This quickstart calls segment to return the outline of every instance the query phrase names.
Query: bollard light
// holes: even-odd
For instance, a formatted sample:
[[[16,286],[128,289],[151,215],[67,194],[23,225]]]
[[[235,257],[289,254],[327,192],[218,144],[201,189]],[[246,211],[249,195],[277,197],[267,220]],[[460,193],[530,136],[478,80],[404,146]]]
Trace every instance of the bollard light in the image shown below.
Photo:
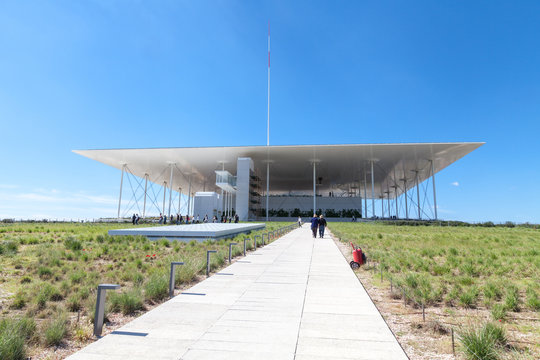
[[[247,241],[251,241],[252,240],[248,238],[244,238],[243,240],[244,242],[243,255],[246,256],[246,243]]]
[[[215,250],[207,250],[207,259],[206,276],[208,277],[210,273],[210,254],[213,253],[217,253],[217,251]]]
[[[103,326],[106,295],[106,290],[116,290],[120,288],[120,285],[112,284],[98,284],[97,295],[95,314],[94,319],[94,334],[97,338],[101,336]]]
[[[171,299],[174,295],[175,281],[175,267],[178,265],[184,265],[184,262],[171,262],[170,276],[169,285],[169,295]]]
[[[231,263],[232,247],[233,246],[238,244],[236,243],[231,242],[230,244],[229,242],[229,259],[228,257],[229,263]]]

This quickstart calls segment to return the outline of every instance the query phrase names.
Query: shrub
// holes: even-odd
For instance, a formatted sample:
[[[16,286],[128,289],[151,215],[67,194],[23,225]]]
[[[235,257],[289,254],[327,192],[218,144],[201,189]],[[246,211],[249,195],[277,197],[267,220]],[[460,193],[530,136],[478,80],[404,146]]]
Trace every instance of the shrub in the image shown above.
[[[69,278],[72,284],[79,284],[84,278],[86,274],[85,273],[83,270],[79,270],[70,274]]]
[[[532,309],[532,310],[539,311],[540,309],[540,299],[538,295],[532,286],[529,286],[526,291],[527,303],[528,307]]]
[[[52,275],[52,270],[49,268],[44,266],[40,266],[38,269],[38,276],[43,279],[46,279],[51,277]]]
[[[5,326],[0,332],[0,358],[7,360],[22,360],[26,359],[26,350],[24,344],[24,336],[18,331],[17,331],[16,327],[10,324]]]
[[[131,275],[131,281],[136,285],[140,285],[143,283],[144,279],[144,277],[142,273],[134,271]]]
[[[473,308],[476,306],[476,302],[478,295],[478,290],[475,286],[473,286],[462,292],[458,297],[460,305],[461,305],[466,308]]]
[[[43,283],[40,287],[36,297],[36,303],[39,308],[43,308],[48,300],[53,301],[59,301],[63,299],[63,296],[57,288],[47,283]]]
[[[79,251],[82,249],[82,245],[80,241],[75,238],[71,236],[69,236],[64,242],[65,247],[70,250],[75,251]]]
[[[168,280],[166,276],[162,275],[152,275],[148,281],[145,286],[145,299],[153,301],[159,301],[167,297],[169,289],[168,288]]]
[[[502,304],[496,304],[492,307],[491,312],[492,318],[495,320],[504,320],[506,316],[507,311],[505,306]]]
[[[59,315],[57,318],[45,324],[43,333],[44,337],[43,341],[45,346],[55,346],[59,345],[67,334],[67,323],[66,319],[64,315]]]
[[[510,285],[507,289],[505,297],[504,302],[506,308],[511,311],[518,312],[520,309],[520,304],[519,293],[518,289],[514,285]]]
[[[68,298],[67,303],[67,307],[69,310],[70,311],[75,312],[80,310],[81,308],[81,299],[79,295],[77,294],[73,294]]]
[[[114,312],[121,311],[125,315],[130,315],[134,313],[139,310],[144,310],[143,302],[140,289],[139,288],[135,288],[129,291],[118,293],[112,293],[110,299],[110,310]]]
[[[508,342],[505,331],[502,327],[490,322],[484,325],[483,331],[493,340],[496,345],[500,347],[504,347],[506,346]]]
[[[495,283],[491,282],[487,282],[484,286],[483,293],[484,293],[484,297],[488,300],[498,300],[502,297],[502,293],[500,289]]]
[[[494,325],[486,325],[479,329],[468,328],[458,333],[458,338],[462,345],[462,350],[465,354],[466,358],[472,360],[495,360],[499,359],[499,343],[501,340],[501,335],[505,339],[503,330]]]
[[[171,242],[170,241],[166,239],[163,239],[159,241],[159,244],[163,246],[164,247],[169,248],[171,246]]]
[[[13,302],[11,305],[12,308],[17,309],[21,309],[26,305],[27,301],[27,296],[26,292],[22,289],[19,289],[15,295]]]

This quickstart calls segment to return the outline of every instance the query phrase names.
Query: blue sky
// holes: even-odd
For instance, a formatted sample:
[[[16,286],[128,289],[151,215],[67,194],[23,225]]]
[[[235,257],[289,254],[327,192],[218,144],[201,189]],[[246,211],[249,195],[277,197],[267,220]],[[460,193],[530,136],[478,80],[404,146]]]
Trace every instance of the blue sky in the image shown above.
[[[1,137],[0,218],[91,218],[116,215],[120,171],[71,153],[72,149],[249,145],[266,145],[267,57],[267,21],[271,21],[272,51],[271,108],[271,145],[361,143],[485,141],[485,145],[436,175],[440,218],[474,221],[540,222],[539,158],[540,72],[540,3],[536,1],[216,1],[0,1],[0,121]]]

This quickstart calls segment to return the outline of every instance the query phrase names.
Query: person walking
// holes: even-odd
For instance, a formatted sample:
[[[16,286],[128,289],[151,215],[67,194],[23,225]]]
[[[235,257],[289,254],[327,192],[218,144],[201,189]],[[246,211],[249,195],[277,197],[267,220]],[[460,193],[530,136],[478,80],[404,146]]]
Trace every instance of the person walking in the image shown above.
[[[319,228],[319,232],[320,238],[323,238],[324,236],[324,232],[325,228],[327,225],[327,223],[322,214],[321,213],[319,220],[318,219]]]
[[[302,219],[299,215],[297,222],[298,222],[298,227],[301,227],[302,225]]]
[[[316,214],[314,214],[311,220],[311,228],[313,236],[313,238],[316,238],[317,233],[317,229],[319,225],[319,219]]]

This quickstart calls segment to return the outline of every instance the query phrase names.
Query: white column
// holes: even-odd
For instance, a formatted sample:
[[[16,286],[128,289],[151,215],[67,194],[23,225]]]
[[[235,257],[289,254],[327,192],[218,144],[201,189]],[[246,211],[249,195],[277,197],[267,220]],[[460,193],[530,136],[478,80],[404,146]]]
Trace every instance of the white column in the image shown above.
[[[178,214],[181,214],[181,202],[182,188],[180,187],[177,189],[179,190],[178,193]]]
[[[191,174],[189,177],[188,194],[188,202],[187,211],[187,215],[192,215],[190,214],[191,204]]]
[[[269,219],[269,161],[267,162],[266,175],[267,175],[266,178],[266,220],[268,223]],[[269,134],[269,129],[268,132]]]
[[[362,217],[366,218],[368,217],[367,208],[367,179],[365,171],[364,172],[364,216]]]
[[[316,214],[316,175],[316,163],[314,160],[313,165],[313,213]]]
[[[145,174],[145,182],[144,199],[143,208],[143,212],[142,216],[144,220],[145,217],[146,202],[147,198],[147,188],[148,178],[148,174]]]
[[[388,217],[390,218],[392,217],[391,214],[390,196],[390,193],[388,183],[387,184],[387,192],[385,192],[387,195],[388,212]]]
[[[171,211],[172,195],[173,187],[172,189],[173,183],[172,185],[173,179],[173,172],[174,168],[173,167],[174,164],[171,164],[170,167],[170,173],[169,192],[169,201],[168,214],[171,215]]]
[[[405,198],[405,205],[406,215],[406,219],[409,219],[408,210],[408,206],[407,189],[407,179],[405,178],[403,179],[402,179],[404,183],[404,194],[403,194]]]
[[[374,218],[375,216],[375,208],[374,189],[374,165],[373,160],[370,161],[371,165],[371,174],[372,196],[372,214]]]
[[[228,202],[229,200],[228,196],[228,192],[225,192],[225,216],[228,217]]]
[[[392,187],[394,188],[395,197],[394,199],[396,211],[396,219],[399,218],[398,209],[398,200],[397,189],[398,187],[395,183]]]
[[[421,215],[420,198],[419,188],[418,175],[419,170],[415,170],[416,178],[416,183],[417,199],[418,217],[419,221],[421,219]]]
[[[121,179],[119,196],[118,211],[118,216],[117,214],[118,220],[120,219],[121,201],[122,196],[123,180],[124,170],[126,166],[126,164],[123,164],[122,166],[121,175]]]
[[[433,160],[430,160],[431,162],[432,183],[433,188],[433,192],[434,206],[435,220],[439,219],[438,218],[437,211],[436,192],[435,179],[434,175],[434,171]]]
[[[163,185],[163,200],[162,209],[162,213],[165,217],[166,214],[164,210],[165,208],[166,192],[167,188],[167,184],[164,180]]]

